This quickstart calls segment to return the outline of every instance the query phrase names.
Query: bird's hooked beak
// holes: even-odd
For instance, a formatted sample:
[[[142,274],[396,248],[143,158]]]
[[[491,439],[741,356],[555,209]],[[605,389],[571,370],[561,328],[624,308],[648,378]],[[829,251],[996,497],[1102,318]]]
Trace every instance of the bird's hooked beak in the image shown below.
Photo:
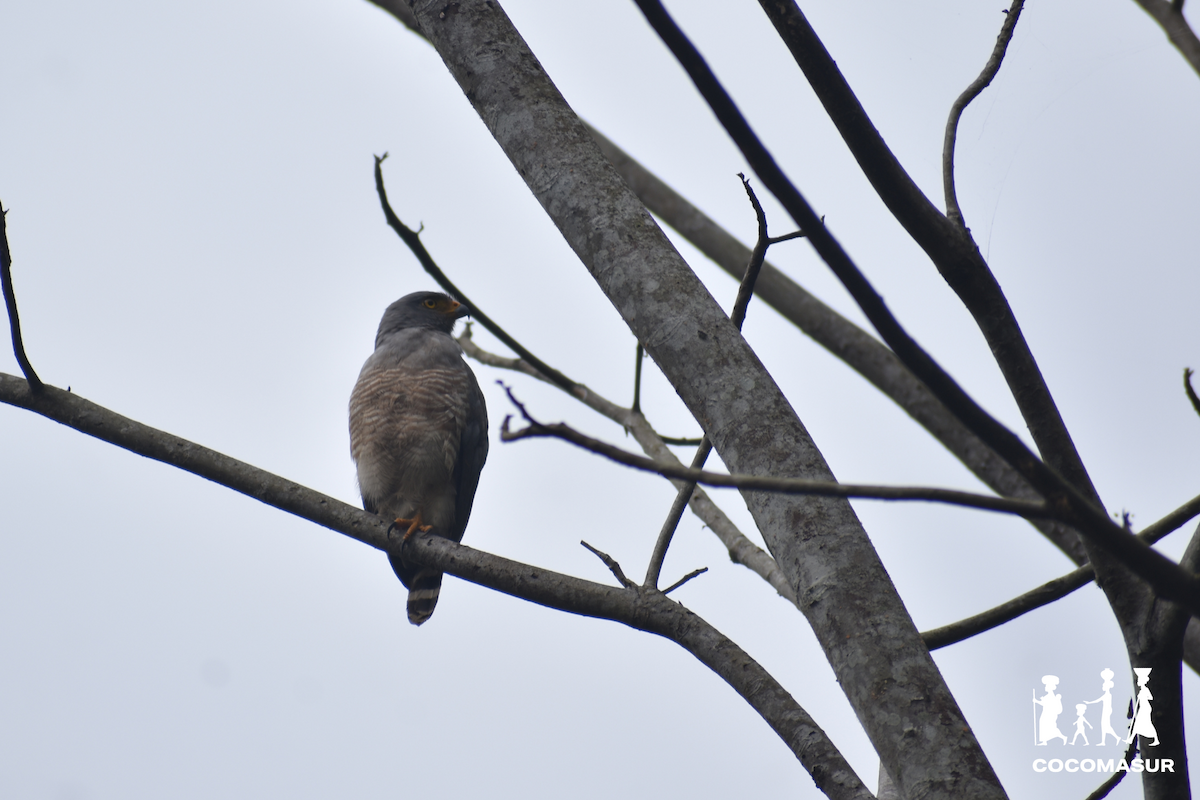
[[[470,315],[470,309],[457,301],[451,300],[451,302],[444,312],[453,319],[457,320]]]

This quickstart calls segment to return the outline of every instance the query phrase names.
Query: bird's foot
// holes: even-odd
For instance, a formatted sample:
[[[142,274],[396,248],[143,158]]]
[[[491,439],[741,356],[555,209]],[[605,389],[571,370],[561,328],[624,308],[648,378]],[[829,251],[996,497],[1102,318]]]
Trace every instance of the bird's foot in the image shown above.
[[[387,533],[389,538],[393,530],[402,527],[407,528],[402,538],[402,542],[407,542],[417,531],[426,532],[432,529],[432,525],[424,524],[422,518],[421,513],[418,511],[412,519],[398,518],[390,525]]]

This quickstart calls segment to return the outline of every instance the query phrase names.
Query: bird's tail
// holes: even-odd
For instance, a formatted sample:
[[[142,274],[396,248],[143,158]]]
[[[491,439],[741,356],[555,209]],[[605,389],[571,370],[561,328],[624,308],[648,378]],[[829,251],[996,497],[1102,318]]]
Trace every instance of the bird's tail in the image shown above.
[[[422,568],[414,575],[410,584],[407,605],[408,620],[414,625],[420,625],[430,618],[434,611],[439,597],[443,576],[443,572]]]
[[[389,553],[389,560],[395,573],[409,592],[407,606],[409,621],[415,625],[421,625],[432,615],[437,603],[442,582],[443,573],[411,562],[407,562],[397,554]]]

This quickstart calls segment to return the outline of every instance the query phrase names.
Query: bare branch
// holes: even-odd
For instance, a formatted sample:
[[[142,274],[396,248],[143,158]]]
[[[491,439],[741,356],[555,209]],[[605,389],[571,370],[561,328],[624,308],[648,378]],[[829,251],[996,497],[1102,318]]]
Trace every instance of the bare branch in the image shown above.
[[[631,405],[630,410],[635,413],[641,413],[641,407],[640,403],[642,376],[644,356],[644,348],[640,342],[636,345],[635,358],[635,367],[634,390],[633,401]]]
[[[1184,373],[1184,384],[1185,392],[1195,411],[1200,415],[1200,399],[1191,383],[1191,378],[1193,371],[1189,368],[1185,368]]]
[[[1092,565],[1086,564],[1075,570],[991,609],[948,625],[921,634],[930,650],[946,647],[992,629],[1057,600],[1092,582],[1096,578]],[[1147,545],[1153,544],[1177,529],[1200,513],[1200,496],[1197,496],[1155,523],[1137,534]],[[1195,566],[1181,562],[1181,567],[1195,571]]]
[[[463,579],[547,607],[596,618],[609,619],[636,629],[662,636],[682,646],[733,687],[785,742],[812,777],[817,787],[833,800],[871,800],[871,794],[818,725],[767,671],[734,643],[693,612],[657,591],[619,589],[525,565],[463,546],[437,536],[423,535],[411,539],[405,556]]]
[[[668,594],[678,588],[685,584],[694,578],[708,571],[708,567],[704,567],[692,571],[667,588],[663,590],[663,594]]]
[[[551,381],[565,390],[573,393],[579,390],[579,385],[534,356],[487,315],[449,280],[420,241],[419,232],[409,229],[395,214],[388,201],[383,179],[381,164],[387,157],[386,153],[375,158],[375,168],[374,172],[377,191],[387,222],[414,254],[423,267],[442,288],[468,307],[473,319],[482,325],[528,363],[541,372]]]
[[[1163,29],[1170,41],[1194,70],[1200,75],[1200,39],[1192,29],[1183,15],[1183,0],[1135,0]]]
[[[37,375],[25,352],[21,331],[14,287],[11,272],[11,257],[6,228],[6,212],[0,203],[0,285],[2,289],[10,323],[10,330],[14,354],[22,371],[32,390],[36,393],[41,391],[44,384]]]
[[[779,735],[830,798],[866,800],[872,796],[824,732],[773,677],[738,646],[697,615],[658,592],[631,591],[590,582],[484,553],[437,536],[419,535],[402,544],[388,540],[388,521],[298,484],[176,436],[142,424],[49,385],[36,395],[24,380],[0,372],[0,402],[24,408],[86,434],[201,477],[384,551],[403,545],[406,557],[483,586],[552,608],[591,617],[609,619],[674,641],[723,678]]]
[[[580,544],[600,559],[624,588],[629,589],[636,589],[638,585],[626,577],[618,562],[609,555],[595,548],[585,541],[581,540]]]
[[[666,554],[683,513],[697,485],[694,481],[688,481],[678,488],[676,496],[662,525],[651,554],[643,584],[647,588],[657,588],[658,582]],[[704,436],[693,458],[690,469],[694,471],[700,471],[712,450],[712,442]]]
[[[762,268],[767,250],[772,243],[768,233],[768,228],[765,213],[749,181],[739,173],[745,191],[755,212],[757,223],[758,236],[748,264],[741,280],[730,318],[736,328],[740,331],[744,323],[750,301],[754,294],[756,283]]]
[[[1102,800],[1109,795],[1114,788],[1119,784],[1128,773],[1128,770],[1120,770],[1115,772],[1107,779],[1094,791],[1085,798],[1085,800]],[[1138,751],[1139,739],[1135,736],[1124,755],[1124,760],[1127,765],[1132,760]]]
[[[691,42],[687,39],[657,0],[636,0],[646,17],[686,71],[755,171],[801,228],[807,230],[816,249],[892,349],[953,413],[1012,465],[1058,510],[1058,519],[1068,519],[1112,564],[1126,567],[1153,587],[1160,596],[1183,604],[1200,615],[1200,578],[1185,571],[1114,524],[1096,501],[1095,493],[1072,444],[1065,450],[1070,438],[1042,451],[1060,458],[1066,458],[1074,480],[1066,479],[1036,457],[1016,436],[983,409],[909,336],[853,261],[819,222],[811,207],[779,167]],[[1041,384],[1041,412],[1058,412],[1038,372],[1035,381]],[[1006,330],[1027,350],[1014,318]],[[987,303],[998,302],[1009,308],[997,284]],[[1114,586],[1105,584],[1111,601]],[[1026,366],[1036,368],[1030,353]],[[1065,426],[1059,426],[1058,433],[1066,436]],[[1009,385],[1016,388],[1010,375]]]
[[[954,155],[958,123],[964,110],[992,81],[1000,67],[1024,5],[1024,0],[1015,0],[1006,15],[994,49],[982,72],[955,101],[951,108],[945,131],[943,155],[943,178],[947,217],[961,228],[965,225],[955,190]]]
[[[759,491],[790,494],[889,500],[937,502],[1028,517],[1054,516],[1058,511],[1043,503],[973,494],[956,490],[927,487],[905,487],[851,484],[803,479],[716,473],[657,462],[587,436],[562,423],[544,424],[531,417],[509,388],[505,387],[510,399],[517,407],[528,426],[514,432],[508,427],[512,416],[506,417],[501,429],[501,440],[507,442],[530,438],[558,438],[627,466],[669,477],[716,487],[737,488],[743,491]]]

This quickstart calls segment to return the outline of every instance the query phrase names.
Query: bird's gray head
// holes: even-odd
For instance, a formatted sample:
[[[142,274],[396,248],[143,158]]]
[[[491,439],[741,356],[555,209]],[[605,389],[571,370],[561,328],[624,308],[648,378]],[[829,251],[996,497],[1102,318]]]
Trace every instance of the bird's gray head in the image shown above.
[[[469,313],[467,308],[447,295],[441,293],[424,291],[409,294],[394,302],[387,308],[383,316],[377,333],[376,346],[388,335],[404,329],[421,328],[436,330],[449,334],[457,320]]]

